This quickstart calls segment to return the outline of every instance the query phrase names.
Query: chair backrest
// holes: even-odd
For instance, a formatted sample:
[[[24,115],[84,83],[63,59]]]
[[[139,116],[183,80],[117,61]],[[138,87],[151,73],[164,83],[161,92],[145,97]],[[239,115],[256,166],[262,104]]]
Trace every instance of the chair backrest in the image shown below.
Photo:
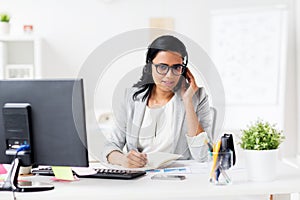
[[[215,131],[216,125],[217,112],[216,108],[212,107],[210,107],[210,112],[212,120],[211,129],[211,134],[213,142],[215,139],[216,136],[217,138],[217,135]]]

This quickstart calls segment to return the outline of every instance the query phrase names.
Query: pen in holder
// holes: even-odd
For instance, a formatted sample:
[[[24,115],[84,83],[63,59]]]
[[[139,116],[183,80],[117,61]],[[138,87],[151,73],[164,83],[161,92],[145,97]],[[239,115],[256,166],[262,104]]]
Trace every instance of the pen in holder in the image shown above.
[[[231,179],[228,173],[228,171],[233,165],[233,155],[231,150],[224,152],[211,152],[210,159],[209,163],[211,163],[210,168],[210,176],[209,181],[214,184],[219,185],[226,185],[231,183]]]
[[[235,163],[236,158],[235,157],[234,147],[233,142],[232,135],[230,134],[224,134],[218,142],[214,145],[208,144],[209,148],[209,158],[208,160],[211,165],[209,166],[210,172],[209,177],[209,181],[217,185],[226,185],[231,183],[231,179],[227,172]]]

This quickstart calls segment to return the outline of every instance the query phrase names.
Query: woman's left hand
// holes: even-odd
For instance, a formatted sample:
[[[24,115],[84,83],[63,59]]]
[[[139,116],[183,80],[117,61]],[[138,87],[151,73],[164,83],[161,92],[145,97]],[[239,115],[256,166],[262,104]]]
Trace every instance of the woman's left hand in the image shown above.
[[[189,69],[187,67],[186,76],[186,80],[188,81],[189,85],[189,86],[187,89],[186,86],[185,79],[183,82],[182,80],[181,91],[181,95],[184,101],[188,101],[193,99],[192,98],[195,93],[198,89],[198,87],[195,81],[195,79],[193,75]]]

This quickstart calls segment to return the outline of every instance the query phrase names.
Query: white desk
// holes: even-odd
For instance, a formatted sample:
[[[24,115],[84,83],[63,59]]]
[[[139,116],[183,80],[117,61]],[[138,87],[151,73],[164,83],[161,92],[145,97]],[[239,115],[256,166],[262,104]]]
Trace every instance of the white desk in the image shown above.
[[[209,199],[207,197],[216,197],[212,199],[222,199],[226,196],[230,199],[238,195],[250,195],[273,194],[280,197],[284,196],[294,200],[295,199],[299,200],[300,186],[300,170],[289,166],[280,162],[277,179],[271,182],[248,182],[246,176],[244,169],[237,169],[231,171],[233,183],[227,186],[217,186],[209,184],[207,179],[208,175],[206,173],[190,174],[186,174],[186,180],[180,181],[151,180],[152,173],[140,178],[132,180],[119,180],[97,179],[82,179],[78,181],[70,182],[52,182],[55,185],[55,189],[51,191],[31,193],[15,193],[18,200],[50,200],[70,199],[74,200],[85,199],[91,200],[95,199],[100,200],[119,199],[123,200],[126,199],[130,200],[137,199],[153,199],[157,200],[166,199]],[[12,192],[0,192],[0,200],[5,199],[12,199]],[[44,182],[51,182],[49,177],[41,177],[30,177]]]

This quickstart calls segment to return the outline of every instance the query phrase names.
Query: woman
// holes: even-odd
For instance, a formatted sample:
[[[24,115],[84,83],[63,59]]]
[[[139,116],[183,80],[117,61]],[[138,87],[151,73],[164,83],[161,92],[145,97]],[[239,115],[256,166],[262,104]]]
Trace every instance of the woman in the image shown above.
[[[204,143],[211,138],[207,133],[211,123],[209,109],[208,97],[205,93],[204,89],[197,86],[193,75],[187,67],[188,60],[188,56],[185,45],[178,38],[168,35],[157,37],[149,46],[142,76],[138,82],[131,88],[126,91],[124,101],[115,115],[117,126],[105,148],[103,155],[105,160],[112,164],[122,165],[123,167],[136,168],[145,166],[147,163],[147,153],[157,151],[180,154],[182,155],[182,159],[194,159],[200,161],[205,161],[207,156],[207,145]],[[126,145],[127,154],[123,152],[123,147]]]

